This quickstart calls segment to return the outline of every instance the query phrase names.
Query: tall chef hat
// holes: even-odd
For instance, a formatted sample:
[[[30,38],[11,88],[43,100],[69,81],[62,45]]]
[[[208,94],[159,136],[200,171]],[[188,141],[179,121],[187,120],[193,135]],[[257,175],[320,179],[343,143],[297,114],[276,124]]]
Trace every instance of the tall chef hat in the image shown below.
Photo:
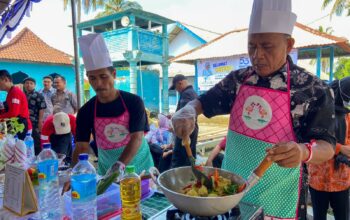
[[[113,66],[106,44],[101,34],[89,34],[83,36],[79,38],[79,44],[83,59],[86,71],[90,71],[109,67]]]
[[[249,30],[249,34],[264,33],[281,33],[285,34],[292,35],[293,30],[296,20],[297,16],[291,10],[291,0],[254,0],[250,20]]]

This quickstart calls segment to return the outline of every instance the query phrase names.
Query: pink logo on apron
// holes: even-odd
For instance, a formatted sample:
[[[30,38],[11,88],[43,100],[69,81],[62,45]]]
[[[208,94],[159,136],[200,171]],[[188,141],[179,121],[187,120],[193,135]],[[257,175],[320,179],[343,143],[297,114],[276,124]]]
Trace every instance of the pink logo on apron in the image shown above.
[[[95,117],[94,124],[95,133],[96,139],[96,143],[99,148],[106,150],[119,148],[124,146],[128,143],[130,139],[129,130],[129,123],[130,115],[128,110],[122,97],[119,92],[119,96],[121,99],[122,103],[125,110],[123,114],[117,117],[97,117],[96,113],[97,111],[97,97],[95,102],[94,117]]]

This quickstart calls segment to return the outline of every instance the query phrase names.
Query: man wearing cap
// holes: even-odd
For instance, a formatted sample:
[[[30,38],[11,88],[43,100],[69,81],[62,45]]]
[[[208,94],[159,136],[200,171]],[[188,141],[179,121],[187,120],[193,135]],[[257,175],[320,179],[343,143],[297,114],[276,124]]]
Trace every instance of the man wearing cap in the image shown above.
[[[144,132],[149,130],[145,108],[142,99],[136,95],[113,88],[116,75],[116,71],[110,58],[108,50],[102,35],[98,34],[89,34],[80,38],[79,43],[87,75],[89,82],[96,93],[96,96],[90,99],[79,111],[77,117],[77,130],[76,139],[77,143],[73,155],[73,163],[76,163],[80,153],[85,153],[89,151],[89,147],[90,135],[92,134],[98,148],[98,174],[103,175],[113,166],[113,170],[118,169],[122,169],[128,164],[134,164],[138,173],[148,169],[153,166],[153,162],[149,147],[144,137]]]
[[[333,157],[335,144],[334,129],[334,101],[330,88],[318,78],[294,64],[288,54],[293,48],[294,40],[291,36],[296,19],[296,15],[291,12],[291,0],[255,0],[253,6],[248,34],[248,52],[252,66],[229,73],[225,78],[196,100],[191,102],[173,116],[172,122],[177,136],[187,138],[194,128],[195,116],[203,113],[207,117],[224,114],[230,114],[230,118],[225,155],[222,167],[247,179],[250,174],[266,156],[267,161],[274,162],[257,184],[250,189],[243,197],[243,201],[262,206],[267,219],[306,219],[306,203],[307,176],[304,170],[305,164],[317,164],[328,160]],[[181,117],[187,113],[188,118]]]
[[[74,138],[76,134],[76,116],[62,112],[60,108],[54,108],[54,114],[49,116],[45,121],[43,125],[41,136],[41,145],[47,143],[51,143],[52,149],[57,153],[61,153],[66,155],[66,161],[70,163],[72,154],[72,134]]]
[[[34,78],[28,77],[27,78],[23,80],[24,88],[28,103],[28,107],[30,116],[30,118],[32,125],[32,136],[34,140],[35,152],[36,156],[41,151],[40,144],[40,135],[43,123],[43,119],[44,109],[46,109],[46,103],[44,98],[39,92],[35,91],[36,82]]]
[[[0,119],[4,119],[16,117],[18,118],[19,122],[24,124],[25,128],[22,132],[17,134],[19,139],[24,140],[25,137],[28,130],[31,130],[32,128],[31,122],[29,118],[28,103],[25,95],[22,90],[17,87],[13,85],[12,77],[7,70],[0,70],[0,91],[6,91],[7,93],[6,100],[4,104],[6,110],[0,114]]]
[[[196,99],[198,97],[196,93],[193,88],[193,86],[189,84],[186,77],[182,74],[178,74],[173,77],[172,86],[168,90],[176,90],[180,95],[176,110],[177,112],[182,108],[189,102]],[[176,137],[175,144],[172,157],[172,161],[171,165],[173,168],[177,167],[186,166],[190,165],[190,161],[186,158],[186,151],[184,147],[182,147],[182,139]],[[190,134],[190,142],[191,140],[190,146],[193,154],[196,158],[196,146],[198,134],[198,125],[196,122],[194,131]]]
[[[39,92],[44,96],[47,108],[44,111],[43,121],[45,122],[46,118],[53,113],[53,105],[51,99],[52,95],[57,91],[52,87],[53,81],[53,80],[52,76],[48,75],[43,77],[43,90],[42,88]]]

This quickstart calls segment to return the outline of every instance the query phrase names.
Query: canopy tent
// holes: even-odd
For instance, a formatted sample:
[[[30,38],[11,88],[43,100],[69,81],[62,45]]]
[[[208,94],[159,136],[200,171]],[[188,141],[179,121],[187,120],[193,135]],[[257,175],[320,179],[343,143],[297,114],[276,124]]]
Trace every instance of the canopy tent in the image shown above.
[[[25,14],[29,17],[31,8],[33,2],[36,3],[40,2],[42,0],[1,0],[0,3],[0,43],[6,35],[10,35],[12,31],[14,31],[18,26],[23,18]]]

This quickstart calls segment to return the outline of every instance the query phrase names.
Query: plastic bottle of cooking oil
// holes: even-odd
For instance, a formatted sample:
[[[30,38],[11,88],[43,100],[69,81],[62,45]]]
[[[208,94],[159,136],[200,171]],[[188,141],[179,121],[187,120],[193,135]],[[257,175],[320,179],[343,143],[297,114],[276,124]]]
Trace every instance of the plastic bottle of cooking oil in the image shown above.
[[[139,176],[135,173],[135,167],[130,165],[131,166],[126,166],[125,173],[120,183],[120,187],[122,204],[122,212],[121,219],[124,220],[141,220],[142,218],[141,210],[140,206],[141,196],[141,180]]]

